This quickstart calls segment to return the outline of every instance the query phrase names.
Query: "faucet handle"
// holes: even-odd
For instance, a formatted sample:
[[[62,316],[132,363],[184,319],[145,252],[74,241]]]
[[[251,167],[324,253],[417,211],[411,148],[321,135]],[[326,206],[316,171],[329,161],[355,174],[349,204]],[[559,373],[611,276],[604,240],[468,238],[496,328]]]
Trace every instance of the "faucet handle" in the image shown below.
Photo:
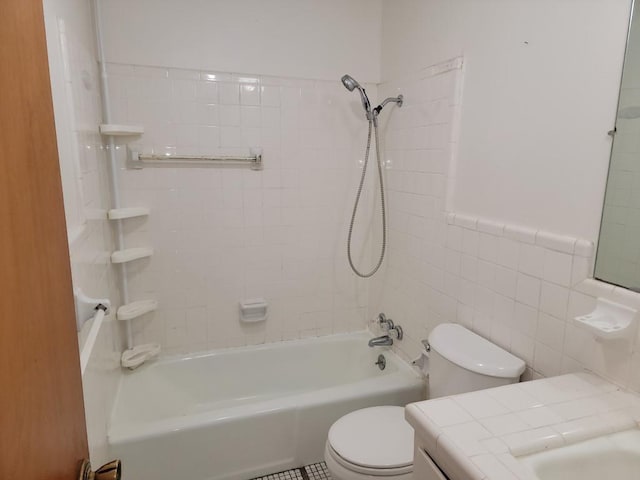
[[[402,340],[403,338],[403,330],[401,326],[400,325],[396,325],[389,329],[388,332],[391,337],[394,338],[398,340]]]
[[[378,316],[378,323],[381,328],[387,331],[388,331],[394,328],[394,322],[390,319],[388,319],[384,313],[380,313]]]

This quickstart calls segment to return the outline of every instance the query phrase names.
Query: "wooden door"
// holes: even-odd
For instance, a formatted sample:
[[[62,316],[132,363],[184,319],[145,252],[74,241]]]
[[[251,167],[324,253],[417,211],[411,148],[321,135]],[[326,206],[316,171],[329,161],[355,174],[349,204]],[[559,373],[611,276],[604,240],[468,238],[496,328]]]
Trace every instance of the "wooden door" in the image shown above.
[[[78,348],[75,327],[71,279],[46,48],[43,14],[41,0],[0,0],[0,479],[40,480],[76,479],[82,459],[88,454]]]

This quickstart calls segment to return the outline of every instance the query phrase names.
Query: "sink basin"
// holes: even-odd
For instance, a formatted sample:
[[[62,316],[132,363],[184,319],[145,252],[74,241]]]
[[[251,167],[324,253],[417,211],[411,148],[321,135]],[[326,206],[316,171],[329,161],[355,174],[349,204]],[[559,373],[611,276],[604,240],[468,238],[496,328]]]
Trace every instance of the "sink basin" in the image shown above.
[[[525,456],[518,457],[519,461],[527,466],[538,480],[600,480],[609,478],[617,480],[628,480],[640,478],[640,430],[633,429],[604,436],[559,448]]]

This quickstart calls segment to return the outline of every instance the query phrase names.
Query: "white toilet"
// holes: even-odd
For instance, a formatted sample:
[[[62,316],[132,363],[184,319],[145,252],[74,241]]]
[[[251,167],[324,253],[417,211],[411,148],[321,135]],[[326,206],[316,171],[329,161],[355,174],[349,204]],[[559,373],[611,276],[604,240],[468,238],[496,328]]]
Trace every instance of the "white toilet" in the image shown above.
[[[325,449],[325,461],[330,472],[335,480],[380,480],[379,476],[392,480],[411,480],[413,468],[413,430],[404,419],[404,407],[392,406],[382,406],[358,410],[344,416],[334,423],[330,429]],[[432,330],[428,340],[429,397],[433,398],[484,389],[518,382],[526,363],[508,352],[463,327],[455,324],[441,324]]]

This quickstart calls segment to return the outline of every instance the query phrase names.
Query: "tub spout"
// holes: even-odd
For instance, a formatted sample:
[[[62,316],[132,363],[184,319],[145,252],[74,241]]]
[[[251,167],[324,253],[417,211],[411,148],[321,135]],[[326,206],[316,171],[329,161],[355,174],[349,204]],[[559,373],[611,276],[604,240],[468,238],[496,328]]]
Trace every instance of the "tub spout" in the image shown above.
[[[369,340],[368,345],[369,347],[382,346],[389,346],[393,345],[393,338],[392,338],[388,335],[384,335],[382,336],[376,337]]]

